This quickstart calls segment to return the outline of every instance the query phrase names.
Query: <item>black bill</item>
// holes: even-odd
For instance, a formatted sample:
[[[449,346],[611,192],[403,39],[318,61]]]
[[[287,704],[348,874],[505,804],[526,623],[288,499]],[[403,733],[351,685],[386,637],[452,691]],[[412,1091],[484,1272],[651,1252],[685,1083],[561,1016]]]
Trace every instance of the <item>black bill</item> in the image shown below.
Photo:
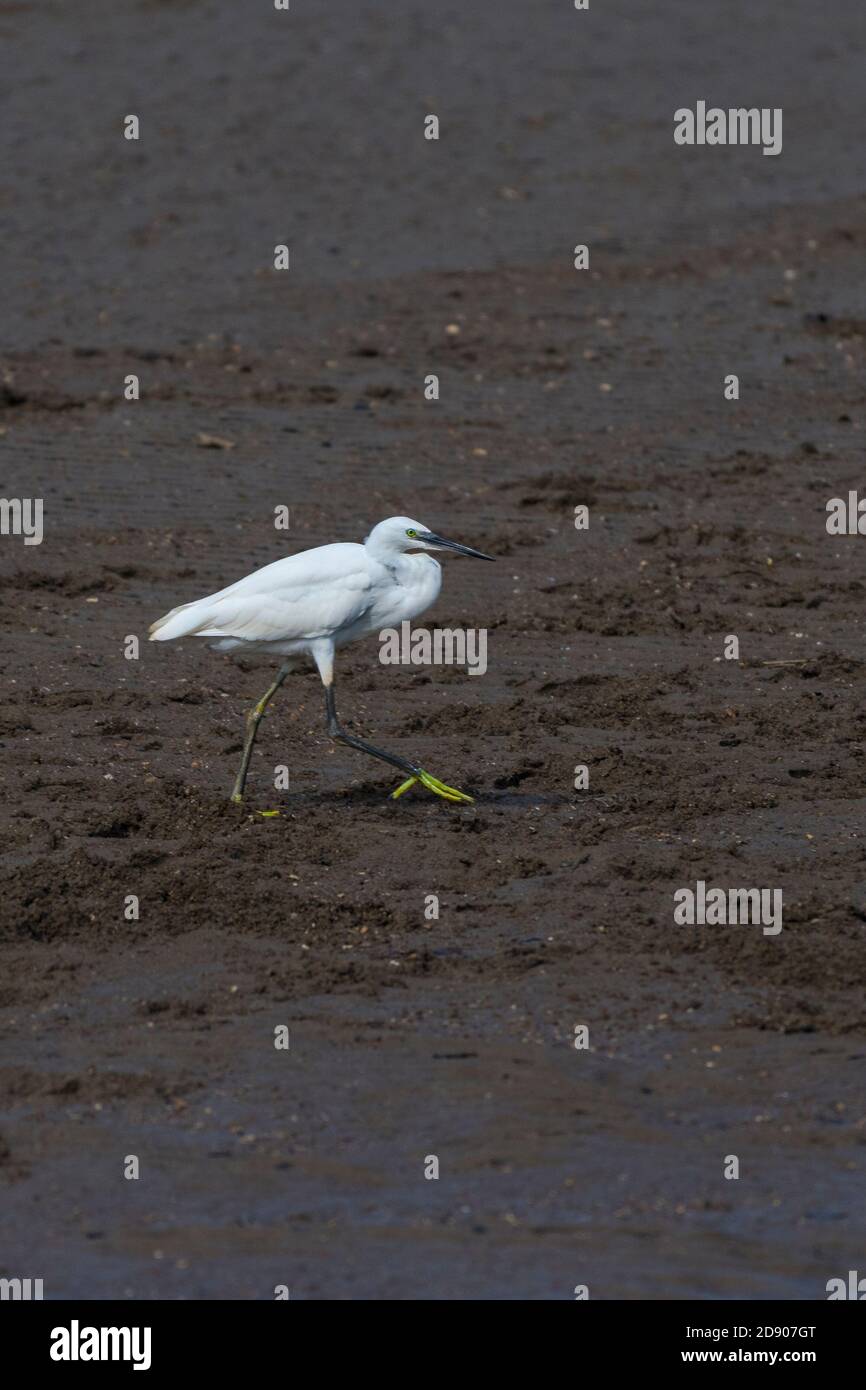
[[[417,538],[427,544],[452,551],[456,553],[483,560],[494,561],[495,557],[488,556],[472,548],[429,532],[419,532]]]

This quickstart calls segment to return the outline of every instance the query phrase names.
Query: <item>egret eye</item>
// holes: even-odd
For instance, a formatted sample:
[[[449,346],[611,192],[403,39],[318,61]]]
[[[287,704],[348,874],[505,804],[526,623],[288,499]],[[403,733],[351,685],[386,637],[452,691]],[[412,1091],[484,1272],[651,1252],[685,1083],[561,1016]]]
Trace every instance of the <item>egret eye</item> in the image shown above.
[[[406,536],[410,538],[415,538],[417,534],[416,530],[412,529],[407,529]]]

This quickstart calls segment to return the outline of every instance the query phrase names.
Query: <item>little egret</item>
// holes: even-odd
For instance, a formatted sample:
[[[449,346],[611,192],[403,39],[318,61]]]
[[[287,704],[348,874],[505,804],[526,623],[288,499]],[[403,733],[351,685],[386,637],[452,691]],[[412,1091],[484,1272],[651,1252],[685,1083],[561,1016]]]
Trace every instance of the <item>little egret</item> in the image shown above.
[[[307,656],[314,660],[325,688],[327,731],[334,740],[380,759],[410,775],[392,794],[396,799],[417,782],[440,797],[453,802],[470,802],[472,797],[439,781],[419,766],[349,734],[339,724],[335,705],[334,660],[336,649],[353,640],[420,615],[435,601],[441,589],[441,566],[427,551],[449,551],[485,560],[494,559],[467,546],[443,538],[410,518],[397,516],[378,523],[363,542],[329,544],[277,560],[211,596],[176,607],[150,627],[150,640],[166,641],[189,636],[212,638],[211,648],[220,652],[259,651],[286,657],[270,687],[247,716],[243,754],[231,799],[241,803],[254,742],[264,711],[288,674]]]

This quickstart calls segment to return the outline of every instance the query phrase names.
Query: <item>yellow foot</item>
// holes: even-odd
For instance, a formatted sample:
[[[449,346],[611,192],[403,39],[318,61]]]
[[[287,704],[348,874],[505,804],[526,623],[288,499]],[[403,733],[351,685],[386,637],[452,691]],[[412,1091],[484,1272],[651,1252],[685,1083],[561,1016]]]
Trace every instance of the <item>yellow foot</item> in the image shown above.
[[[400,785],[392,794],[392,799],[397,799],[413,786],[418,781],[430,791],[446,800],[461,803],[472,803],[474,798],[441,782],[430,774],[420,769],[418,776],[412,776]]]
[[[242,804],[244,799],[242,794],[235,792],[230,798],[233,803],[238,804]]]

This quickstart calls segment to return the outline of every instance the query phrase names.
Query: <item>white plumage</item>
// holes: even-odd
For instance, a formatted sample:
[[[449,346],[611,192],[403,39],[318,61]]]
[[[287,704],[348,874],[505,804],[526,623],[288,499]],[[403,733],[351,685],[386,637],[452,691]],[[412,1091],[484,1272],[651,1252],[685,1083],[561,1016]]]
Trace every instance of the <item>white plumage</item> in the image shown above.
[[[223,651],[253,643],[282,655],[308,648],[310,643],[333,637],[336,645],[388,624],[399,611],[402,618],[416,617],[435,600],[441,587],[441,566],[429,555],[392,554],[379,558],[372,533],[367,544],[340,543],[322,546],[274,562],[210,596],[176,608],[152,626],[151,640],[164,641],[190,635],[235,639],[220,646]]]
[[[274,685],[251,714],[242,766],[235,787],[235,799],[240,800],[257,725],[270,698],[299,659],[306,655],[314,659],[326,688],[329,729],[333,736],[411,772],[416,780],[430,777],[409,763],[344,734],[337,724],[333,693],[333,663],[335,650],[349,641],[417,617],[435,601],[441,588],[441,566],[425,551],[450,550],[484,559],[491,558],[460,544],[444,539],[407,517],[392,517],[378,524],[362,544],[340,543],[318,547],[274,562],[210,596],[174,608],[150,627],[150,640],[167,641],[189,636],[207,638],[214,649],[227,652],[239,649],[268,652],[287,658]]]

